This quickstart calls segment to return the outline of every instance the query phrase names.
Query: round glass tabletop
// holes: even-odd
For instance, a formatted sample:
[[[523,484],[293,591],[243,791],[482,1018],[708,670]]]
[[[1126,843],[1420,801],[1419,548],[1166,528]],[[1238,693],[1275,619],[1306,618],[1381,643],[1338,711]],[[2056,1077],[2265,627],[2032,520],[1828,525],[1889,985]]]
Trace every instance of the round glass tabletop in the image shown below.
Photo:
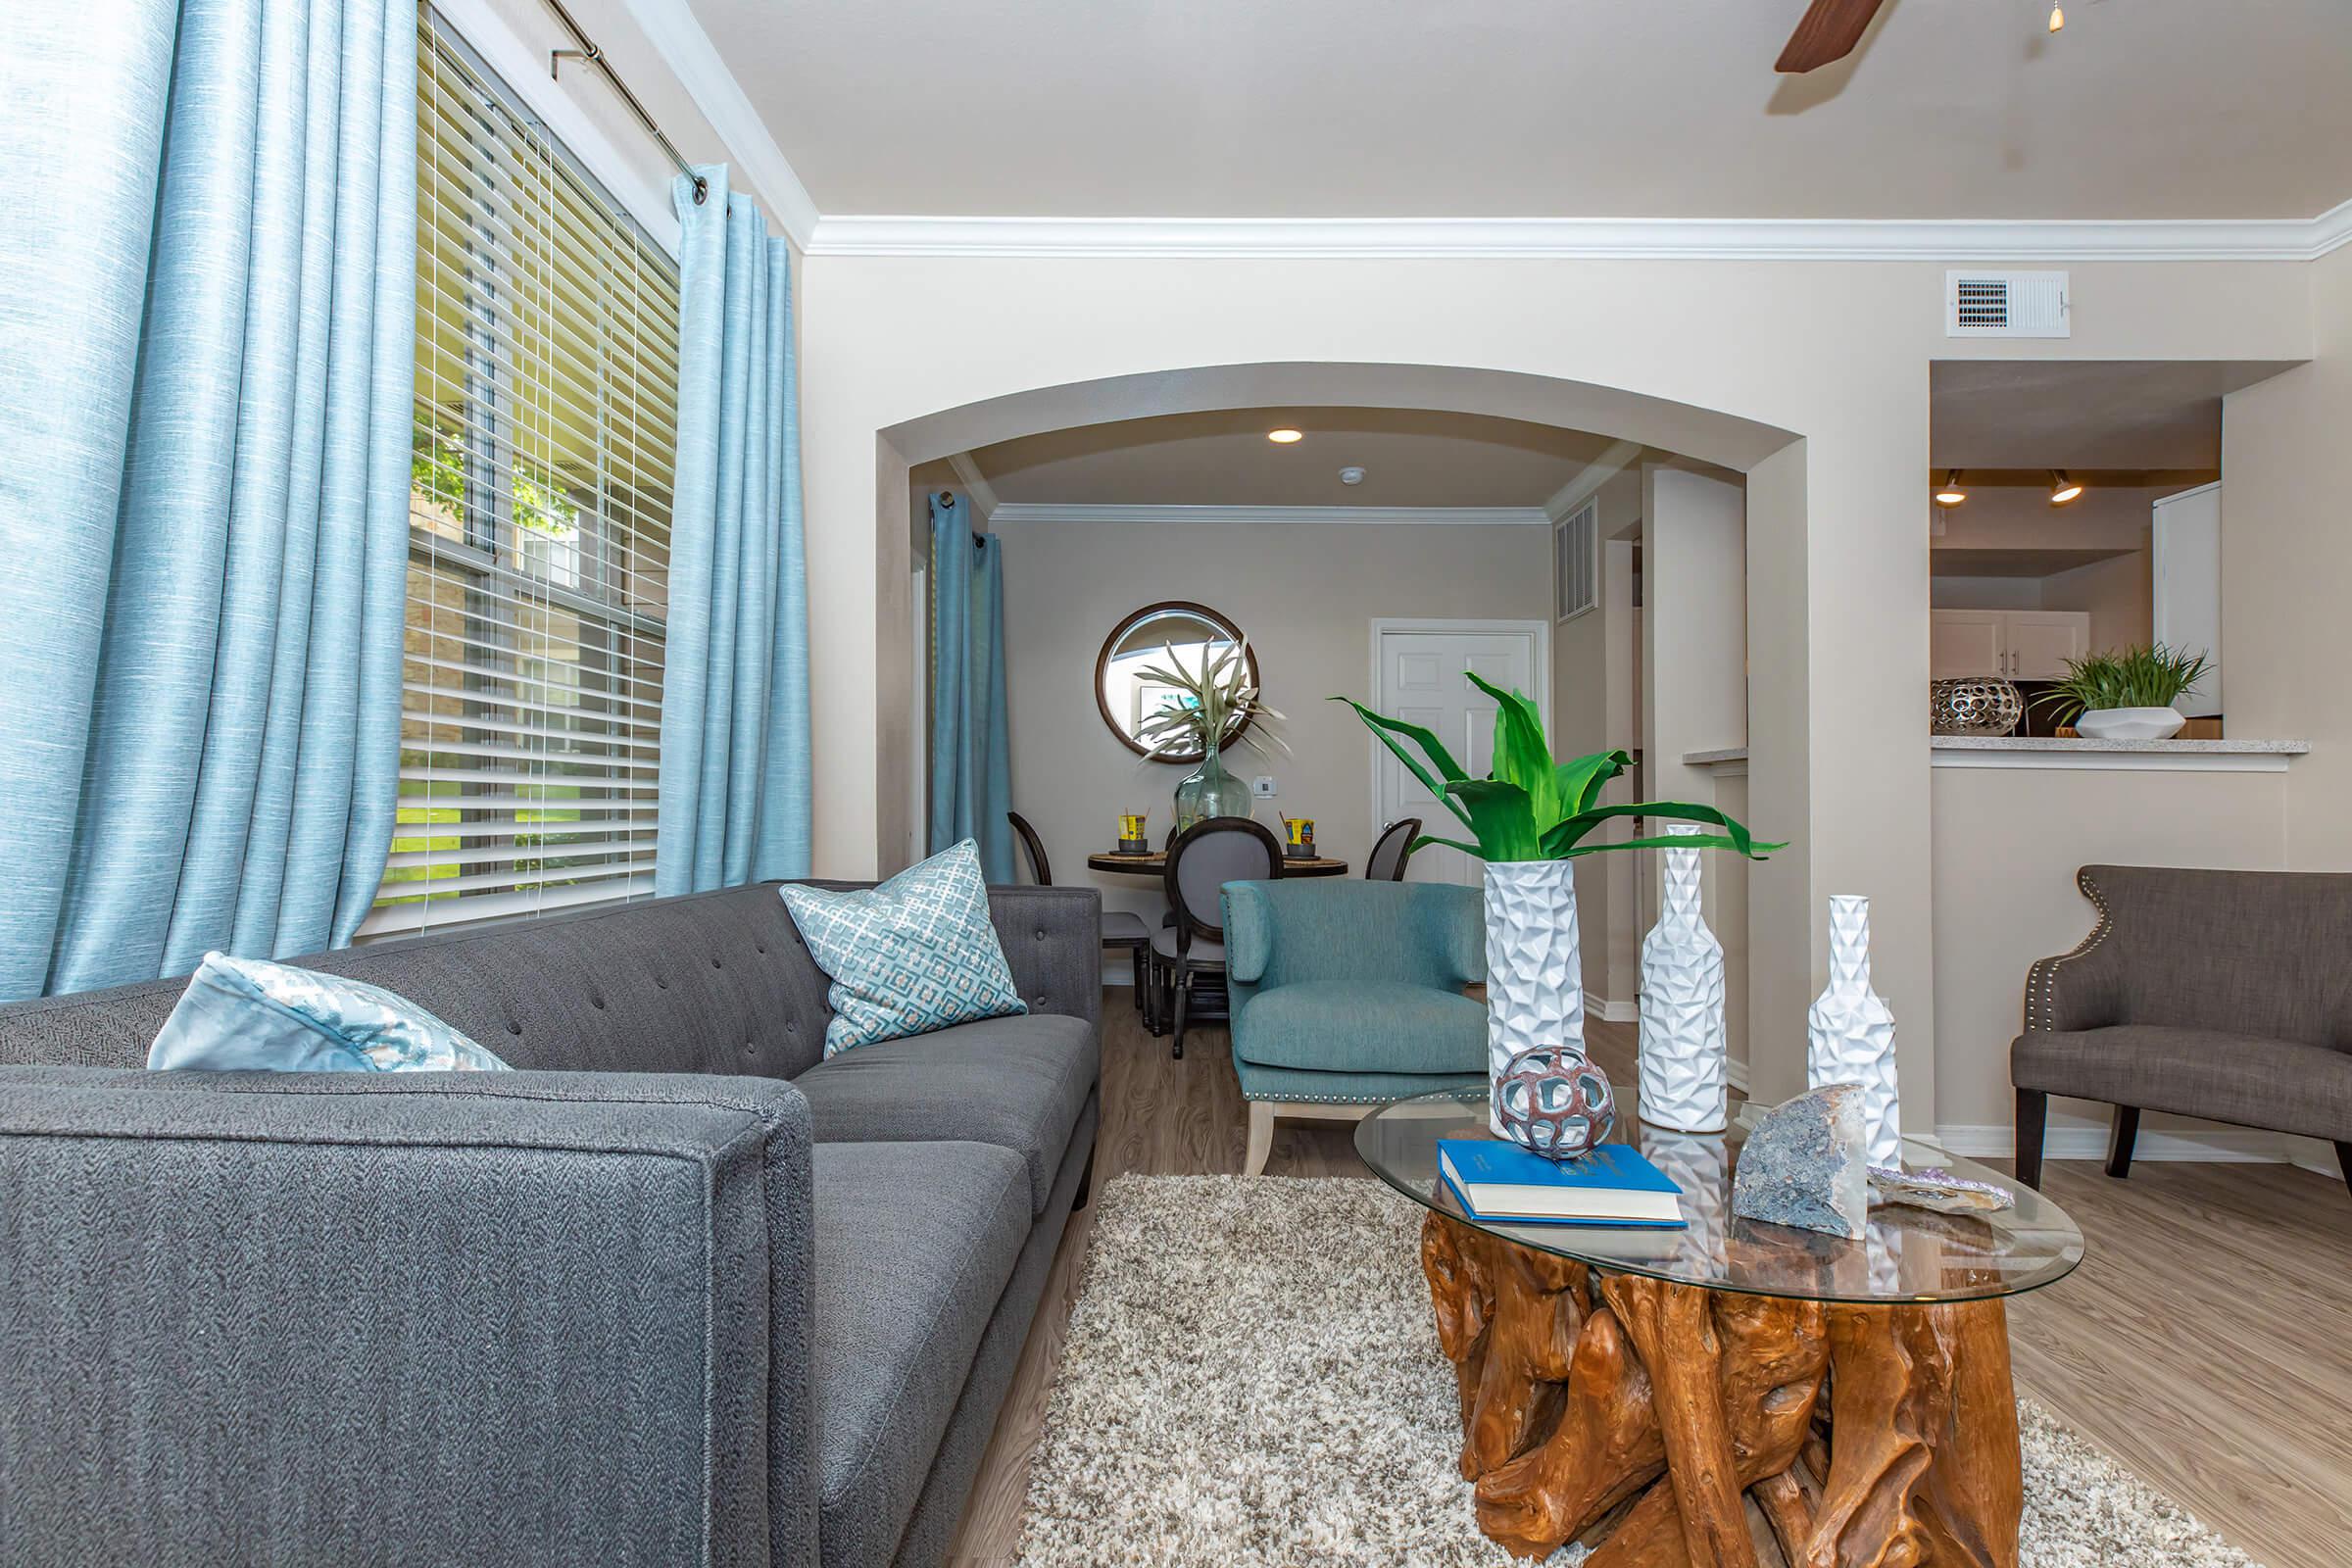
[[[1732,1175],[1746,1129],[1712,1135],[1669,1133],[1621,1120],[1611,1139],[1633,1143],[1680,1189],[1687,1229],[1633,1229],[1482,1220],[1468,1217],[1439,1174],[1440,1139],[1490,1139],[1484,1091],[1440,1092],[1384,1106],[1356,1124],[1356,1152],[1386,1183],[1417,1202],[1495,1237],[1600,1268],[1712,1290],[1850,1303],[1969,1301],[2020,1294],[2053,1283],[2077,1267],[2084,1249],[2080,1231],[2058,1205],[1995,1171],[1911,1143],[1903,1151],[1909,1169],[1939,1168],[1963,1178],[1992,1182],[2016,1193],[2014,1207],[1986,1214],[1948,1214],[1903,1204],[1873,1204],[1865,1237],[1853,1239],[1733,1217]]]

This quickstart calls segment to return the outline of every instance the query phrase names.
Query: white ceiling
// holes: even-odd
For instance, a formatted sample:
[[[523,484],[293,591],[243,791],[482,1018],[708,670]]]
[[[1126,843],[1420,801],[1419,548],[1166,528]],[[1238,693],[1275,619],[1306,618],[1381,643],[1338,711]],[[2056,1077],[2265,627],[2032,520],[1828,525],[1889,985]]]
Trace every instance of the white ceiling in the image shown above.
[[[2214,469],[2221,465],[2222,397],[2287,368],[2289,365],[2246,362],[1984,361],[1937,362],[1931,367],[1931,464],[1937,467],[2110,469]]]
[[[1608,437],[1498,417],[1428,411],[1332,408],[1286,408],[1174,415],[1058,430],[985,447],[969,455],[1000,504],[1044,505],[1477,508],[1540,508],[1612,445]],[[945,464],[917,470],[917,488],[956,482]],[[1303,431],[1302,441],[1279,446],[1265,432],[1283,425]],[[1365,480],[1350,487],[1337,476],[1348,465],[1366,468]]]
[[[2342,0],[2077,0],[2063,34],[2043,33],[2041,0],[1889,0],[1855,57],[1798,79],[1770,69],[1806,0],[1489,0],[1467,7],[1382,0],[1194,0],[1181,4],[976,4],[969,0],[690,0],[696,17],[824,213],[1089,217],[1559,217],[1896,219],[2310,219],[2352,197],[2352,5]]]

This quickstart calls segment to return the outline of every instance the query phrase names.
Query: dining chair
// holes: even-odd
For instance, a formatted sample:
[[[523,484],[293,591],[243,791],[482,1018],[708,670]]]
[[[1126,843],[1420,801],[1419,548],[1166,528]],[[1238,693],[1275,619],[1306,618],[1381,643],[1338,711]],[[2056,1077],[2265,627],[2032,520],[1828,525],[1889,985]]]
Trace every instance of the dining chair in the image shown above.
[[[1131,911],[1103,910],[1100,917],[1101,946],[1125,952],[1129,955],[1134,1004],[1150,1021],[1147,993],[1150,983],[1150,930],[1141,916]],[[1053,886],[1050,862],[1041,839],[1029,821],[1015,810],[1005,813],[1022,845],[1034,884],[1041,886]]]
[[[1167,985],[1173,1020],[1172,1057],[1181,1058],[1197,981],[1214,980],[1214,994],[1222,1001],[1225,966],[1222,891],[1226,882],[1279,879],[1283,873],[1282,845],[1264,825],[1247,817],[1212,817],[1193,824],[1171,841],[1163,881],[1174,922],[1151,934],[1156,992],[1161,981]]]
[[[1413,842],[1420,835],[1422,819],[1407,817],[1388,825],[1377,838],[1366,860],[1365,879],[1372,881],[1402,881]]]

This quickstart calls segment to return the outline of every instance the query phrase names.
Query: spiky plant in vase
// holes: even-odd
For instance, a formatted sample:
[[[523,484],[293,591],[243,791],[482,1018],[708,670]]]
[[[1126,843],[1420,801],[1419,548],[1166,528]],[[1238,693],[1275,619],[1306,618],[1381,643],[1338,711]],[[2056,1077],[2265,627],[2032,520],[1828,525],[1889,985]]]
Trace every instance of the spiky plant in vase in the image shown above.
[[[1290,749],[1270,727],[1285,716],[1263,703],[1258,688],[1250,681],[1249,644],[1246,639],[1215,652],[1203,644],[1199,670],[1188,667],[1172,644],[1164,646],[1165,663],[1144,667],[1138,674],[1171,689],[1177,701],[1144,717],[1137,736],[1147,746],[1146,761],[1201,755],[1200,766],[1179,783],[1174,794],[1174,818],[1178,832],[1206,817],[1251,814],[1252,800],[1247,782],[1230,773],[1219,760],[1221,747],[1237,738],[1262,756]]]
[[[1711,807],[1676,801],[1601,806],[1597,798],[1632,762],[1619,749],[1555,762],[1534,703],[1469,672],[1465,678],[1496,702],[1493,771],[1485,778],[1470,778],[1432,730],[1384,715],[1343,697],[1379,740],[1469,833],[1470,841],[1425,833],[1414,845],[1442,844],[1483,859],[1491,1083],[1500,1080],[1515,1055],[1540,1046],[1583,1047],[1584,1012],[1573,861],[1587,855],[1639,848],[1721,848],[1756,859],[1785,845],[1756,842],[1742,824]],[[1679,819],[1718,831],[1613,840],[1593,837],[1611,819]],[[1499,1138],[1506,1131],[1491,1101],[1490,1127]]]

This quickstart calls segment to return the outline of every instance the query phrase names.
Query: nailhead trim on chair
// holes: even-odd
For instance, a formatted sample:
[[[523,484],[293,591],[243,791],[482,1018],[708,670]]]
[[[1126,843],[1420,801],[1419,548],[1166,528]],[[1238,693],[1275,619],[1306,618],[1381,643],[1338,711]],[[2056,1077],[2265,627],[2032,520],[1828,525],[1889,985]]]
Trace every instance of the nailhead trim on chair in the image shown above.
[[[2112,915],[2097,886],[2085,869],[2078,871],[2077,884],[2100,915],[2094,929],[2076,949],[2064,955],[2036,961],[2031,968],[2025,998],[2025,1026],[2028,1031],[2056,1032],[2055,994],[2058,972],[2063,965],[2083,958],[2096,949],[2112,931]]]

